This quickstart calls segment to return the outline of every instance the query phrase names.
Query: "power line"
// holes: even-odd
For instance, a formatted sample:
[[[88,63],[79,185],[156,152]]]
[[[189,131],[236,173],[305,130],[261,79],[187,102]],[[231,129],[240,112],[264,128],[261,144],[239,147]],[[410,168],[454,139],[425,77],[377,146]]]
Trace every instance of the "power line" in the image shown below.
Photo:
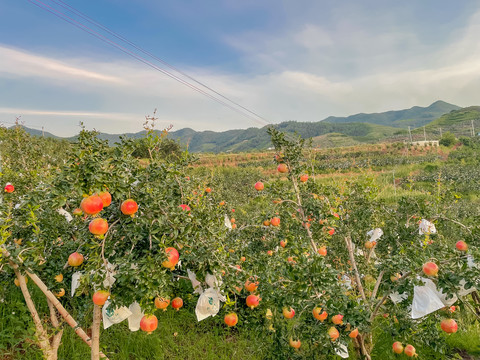
[[[270,123],[255,113],[241,106],[240,107],[247,110],[250,114],[247,113],[214,96],[183,79],[182,79],[168,71],[161,68],[139,55],[127,49],[121,45],[110,39],[109,39],[96,31],[70,17],[64,13],[50,6],[39,0],[27,0],[32,4],[52,14],[97,38],[102,41],[114,47],[150,67],[164,74],[190,88],[236,112],[265,126],[264,122]],[[229,100],[231,103],[236,103],[230,100]],[[227,98],[222,95],[222,97]],[[263,120],[262,122],[259,118]]]
[[[65,9],[72,12],[83,19],[107,32],[116,38],[126,43],[131,46],[137,50],[163,64],[169,68],[173,70],[212,92],[231,103],[241,108],[251,114],[263,120],[268,123],[271,122],[257,113],[247,108],[225,96],[204,83],[194,78],[188,74],[159,57],[130,41],[107,27],[96,21],[87,15],[74,8],[73,6],[67,4],[61,0],[50,0]]]

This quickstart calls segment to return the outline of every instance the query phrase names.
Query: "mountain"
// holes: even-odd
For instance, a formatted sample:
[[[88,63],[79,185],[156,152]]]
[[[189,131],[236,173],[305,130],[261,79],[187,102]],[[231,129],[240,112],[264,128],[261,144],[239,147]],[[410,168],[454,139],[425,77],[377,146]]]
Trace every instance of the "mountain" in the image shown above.
[[[362,113],[346,117],[329,117],[324,120],[325,122],[334,123],[348,123],[352,122],[361,123],[369,123],[394,127],[403,128],[423,126],[445,114],[451,111],[461,109],[458,106],[441,101],[437,101],[427,107],[423,107],[415,106],[409,109],[368,114]]]
[[[480,118],[480,107],[471,107],[462,109],[457,106],[442,101],[438,101],[427,107],[413,107],[409,109],[373,114],[358,114],[343,118],[337,117],[330,117],[322,121],[314,122],[303,122],[289,121],[274,125],[280,130],[292,134],[297,134],[305,138],[312,138],[314,145],[320,147],[343,146],[365,143],[371,143],[380,141],[384,139],[405,138],[407,132],[405,127],[428,124],[427,128],[443,126],[461,121]],[[210,152],[214,153],[227,152],[242,152],[268,149],[272,146],[265,127],[236,130],[231,130],[222,132],[204,131],[199,132],[189,128],[169,132],[168,137],[179,142],[188,147],[190,152]],[[137,133],[117,134],[100,133],[99,138],[109,141],[112,145],[119,140],[120,136],[131,138],[142,138],[145,134],[145,130]],[[39,136],[43,132],[26,128],[27,132]],[[46,132],[44,136],[55,136]],[[75,140],[74,136],[68,140]]]

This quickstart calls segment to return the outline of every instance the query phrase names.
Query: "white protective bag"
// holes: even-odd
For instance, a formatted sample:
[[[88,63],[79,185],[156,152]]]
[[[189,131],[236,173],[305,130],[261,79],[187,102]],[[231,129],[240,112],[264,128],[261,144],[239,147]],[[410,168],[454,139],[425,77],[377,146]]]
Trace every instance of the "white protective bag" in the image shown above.
[[[102,309],[102,315],[103,319],[104,329],[106,329],[112,325],[117,324],[130,317],[132,313],[128,308],[124,306],[119,308],[113,309],[108,309],[111,302],[107,300],[104,305]]]
[[[446,295],[438,291],[435,284],[431,279],[421,278],[425,286],[414,286],[414,295],[412,305],[411,315],[412,319],[417,319],[436,311],[444,307],[448,307],[454,304],[458,299],[455,295],[451,298],[447,300]]]

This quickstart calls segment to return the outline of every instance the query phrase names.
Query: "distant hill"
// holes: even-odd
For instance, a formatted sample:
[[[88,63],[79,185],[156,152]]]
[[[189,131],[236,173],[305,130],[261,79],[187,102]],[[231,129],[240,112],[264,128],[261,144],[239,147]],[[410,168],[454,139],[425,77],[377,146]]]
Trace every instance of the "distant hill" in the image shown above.
[[[427,127],[435,128],[443,124],[452,124],[458,121],[463,121],[479,117],[480,107],[471,107],[462,109],[457,106],[442,101],[438,101],[427,107],[414,107],[409,109],[373,114],[358,114],[343,118],[335,117],[330,117],[322,121],[314,122],[303,122],[289,121],[274,125],[280,130],[292,134],[296,133],[304,138],[312,138],[314,145],[319,147],[342,146],[381,141],[387,139],[406,137],[407,133],[406,129],[409,125],[413,127],[428,124]],[[240,152],[264,150],[272,146],[265,127],[236,130],[231,130],[222,132],[204,131],[199,132],[189,128],[180,129],[169,133],[169,138],[179,141],[192,152],[210,152],[214,153],[227,152]],[[100,133],[99,138],[109,141],[112,145],[120,139],[121,134],[112,134]],[[128,133],[122,135],[131,138],[142,138],[145,134],[145,130],[137,133]],[[25,128],[28,132],[34,135],[41,136],[41,131]],[[45,132],[45,136],[55,136]],[[74,136],[68,140],[75,140]]]
[[[427,127],[431,127],[450,126],[468,121],[474,120],[480,120],[480,106],[472,106],[464,108],[454,110],[441,116],[437,119],[428,124]]]
[[[415,106],[409,109],[393,111],[389,111],[381,113],[366,114],[362,113],[346,117],[329,117],[323,121],[331,123],[351,123],[349,122],[369,123],[387,126],[403,128],[423,126],[445,114],[451,111],[461,109],[458,106],[441,101],[437,101],[427,107],[423,107]]]

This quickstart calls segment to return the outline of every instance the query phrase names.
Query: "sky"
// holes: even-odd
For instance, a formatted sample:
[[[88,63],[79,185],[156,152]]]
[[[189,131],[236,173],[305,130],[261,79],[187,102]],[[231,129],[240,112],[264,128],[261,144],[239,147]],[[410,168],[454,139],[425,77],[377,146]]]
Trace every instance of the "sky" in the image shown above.
[[[155,114],[159,130],[173,124],[173,130],[184,128],[219,131],[261,126],[286,121],[319,121],[329,116],[344,116],[424,106],[442,100],[462,107],[480,104],[480,3],[476,0],[451,1],[335,0],[161,0],[0,0],[0,124],[10,126],[18,118],[26,126],[47,131],[59,136],[72,136],[80,130],[80,121],[86,128],[111,133],[137,132],[142,130],[145,117]],[[113,36],[112,32],[131,42],[125,42]],[[85,19],[96,21],[103,29]]]

